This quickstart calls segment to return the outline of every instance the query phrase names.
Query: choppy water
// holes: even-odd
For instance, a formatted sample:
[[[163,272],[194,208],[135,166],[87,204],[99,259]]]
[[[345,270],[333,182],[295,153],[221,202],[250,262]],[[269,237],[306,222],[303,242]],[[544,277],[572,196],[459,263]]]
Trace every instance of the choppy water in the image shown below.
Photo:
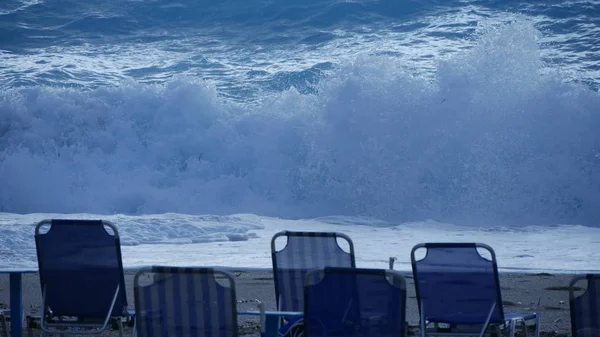
[[[11,1],[0,5],[0,211],[11,213],[123,213],[136,215],[153,213],[218,214],[249,213],[288,218],[304,218],[333,215],[367,216],[394,221],[435,219],[457,223],[502,224],[580,224],[597,226],[600,218],[600,93],[600,3],[588,1],[517,2],[513,1],[175,1]]]

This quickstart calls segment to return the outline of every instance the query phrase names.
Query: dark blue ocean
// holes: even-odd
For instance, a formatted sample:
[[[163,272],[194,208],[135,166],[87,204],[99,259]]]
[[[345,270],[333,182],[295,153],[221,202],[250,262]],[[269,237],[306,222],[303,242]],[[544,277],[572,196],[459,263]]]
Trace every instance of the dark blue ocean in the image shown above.
[[[199,1],[187,0],[5,0],[0,3],[0,213],[79,213],[140,215],[170,212],[188,214],[229,214],[246,213],[285,218],[307,218],[336,215],[363,216],[397,222],[429,219],[465,224],[579,224],[600,227],[600,1],[555,1],[243,0]]]

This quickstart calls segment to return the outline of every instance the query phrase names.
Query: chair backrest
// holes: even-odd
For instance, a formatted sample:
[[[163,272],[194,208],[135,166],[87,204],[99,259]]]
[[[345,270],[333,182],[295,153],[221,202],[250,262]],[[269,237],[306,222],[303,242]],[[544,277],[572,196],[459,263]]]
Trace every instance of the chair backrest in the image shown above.
[[[596,337],[600,336],[600,274],[587,274],[574,277],[570,283],[569,289],[570,301],[570,307],[572,334],[573,337]],[[581,295],[576,295],[578,284],[585,280],[587,281],[587,288]]]
[[[211,268],[171,267],[156,266],[141,270],[136,274],[134,282],[134,290],[136,317],[136,328],[137,336],[150,337],[207,337],[238,336],[238,331],[235,285],[233,277],[228,272],[215,270]]]
[[[493,249],[489,245],[474,243],[427,243],[416,245],[411,252],[411,260],[418,304],[421,315],[421,321],[454,324],[484,324],[491,311],[490,323],[495,324],[503,323],[504,318],[496,259]],[[426,252],[425,257],[417,261],[416,254],[425,248]],[[484,258],[477,249],[485,251],[490,255],[490,259]]]
[[[306,274],[309,270],[327,267],[355,267],[354,249],[352,240],[346,234],[331,232],[303,232],[283,231],[274,235],[271,242],[272,261],[274,277],[276,301],[278,309],[284,311],[303,311],[303,287]],[[284,248],[278,251],[276,249],[276,242],[278,238],[286,238],[287,242]],[[344,251],[338,244],[338,239],[346,241],[349,246],[349,252]]]
[[[304,305],[304,327],[306,336],[349,336],[398,337],[406,335],[405,319],[406,315],[406,282],[400,273],[391,270],[377,269],[335,268],[328,267],[321,270],[314,270],[308,273],[304,289],[305,300]]]
[[[118,285],[119,289],[111,316],[122,316],[126,314],[127,302],[123,270],[119,235],[116,227],[109,222],[98,220],[45,220],[37,224],[35,231],[35,238],[41,288],[45,295],[47,308],[56,316],[105,317],[108,313]],[[49,230],[45,232],[46,225],[50,225]]]

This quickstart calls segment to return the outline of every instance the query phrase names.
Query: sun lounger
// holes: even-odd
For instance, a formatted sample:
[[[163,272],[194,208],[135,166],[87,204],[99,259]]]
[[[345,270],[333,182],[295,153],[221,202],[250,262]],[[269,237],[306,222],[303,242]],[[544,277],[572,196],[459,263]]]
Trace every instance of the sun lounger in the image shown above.
[[[572,332],[572,337],[600,337],[600,274],[587,274],[574,277],[570,283],[569,289],[571,322]],[[584,293],[578,294],[578,287],[582,287],[587,282]]]
[[[314,270],[308,273],[305,282],[304,337],[315,337],[336,336],[343,337],[347,336],[374,337],[397,337],[406,336],[406,283],[404,277],[396,271],[379,269],[335,268],[328,267],[321,270]]]
[[[41,328],[45,333],[76,334],[87,334],[100,333],[109,327],[111,321],[117,323],[121,336],[123,335],[122,320],[128,317],[127,303],[118,229],[109,222],[97,220],[44,220],[36,225],[35,234],[40,282],[42,291]]]
[[[279,311],[301,311],[305,308],[303,302],[304,280],[307,272],[313,269],[328,267],[355,267],[355,260],[353,242],[347,235],[333,232],[303,232],[283,231],[274,235],[271,242],[272,263],[274,276],[276,303]],[[277,239],[286,239],[286,246],[278,251],[276,247]],[[344,251],[339,245],[338,240],[344,240],[348,246],[349,252]]]
[[[234,278],[229,272],[208,268],[174,267],[157,266],[141,270],[135,275],[134,291],[136,315],[135,332],[138,337],[223,337],[238,337],[237,305]]]
[[[456,335],[465,334],[482,336],[493,331],[497,334],[504,328],[514,337],[517,322],[527,337],[526,322],[535,322],[535,336],[539,337],[539,313],[508,313],[504,311],[495,254],[491,246],[475,243],[426,243],[415,246],[410,254],[421,323],[421,336],[432,335]],[[417,260],[416,254],[425,250],[423,259]],[[437,329],[425,329],[430,324],[438,325]],[[445,325],[446,329],[440,331],[440,325]],[[473,327],[475,331],[465,331]],[[481,256],[480,251],[488,256]]]

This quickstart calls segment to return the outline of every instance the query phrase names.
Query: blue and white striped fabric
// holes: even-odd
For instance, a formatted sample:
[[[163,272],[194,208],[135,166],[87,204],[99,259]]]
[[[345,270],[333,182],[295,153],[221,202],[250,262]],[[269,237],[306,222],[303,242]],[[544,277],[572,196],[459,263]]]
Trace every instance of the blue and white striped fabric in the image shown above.
[[[271,243],[275,287],[278,309],[282,311],[302,311],[304,307],[303,291],[304,279],[308,271],[328,267],[355,267],[354,247],[351,239],[344,234],[328,232],[301,232],[283,231],[274,236]],[[287,244],[282,250],[276,251],[275,243],[278,237],[287,237]],[[349,252],[344,251],[338,244],[338,239],[346,240],[349,246]]]
[[[157,266],[137,272],[135,280],[136,337],[236,337],[238,333],[235,286],[233,277],[225,271],[218,271],[211,268],[193,268],[161,267]]]
[[[572,332],[572,337],[596,337],[600,336],[600,274],[589,274],[575,277],[571,282],[569,289],[570,297],[570,305]],[[576,285],[583,284],[582,280],[587,280],[587,288],[583,294],[575,296]]]

